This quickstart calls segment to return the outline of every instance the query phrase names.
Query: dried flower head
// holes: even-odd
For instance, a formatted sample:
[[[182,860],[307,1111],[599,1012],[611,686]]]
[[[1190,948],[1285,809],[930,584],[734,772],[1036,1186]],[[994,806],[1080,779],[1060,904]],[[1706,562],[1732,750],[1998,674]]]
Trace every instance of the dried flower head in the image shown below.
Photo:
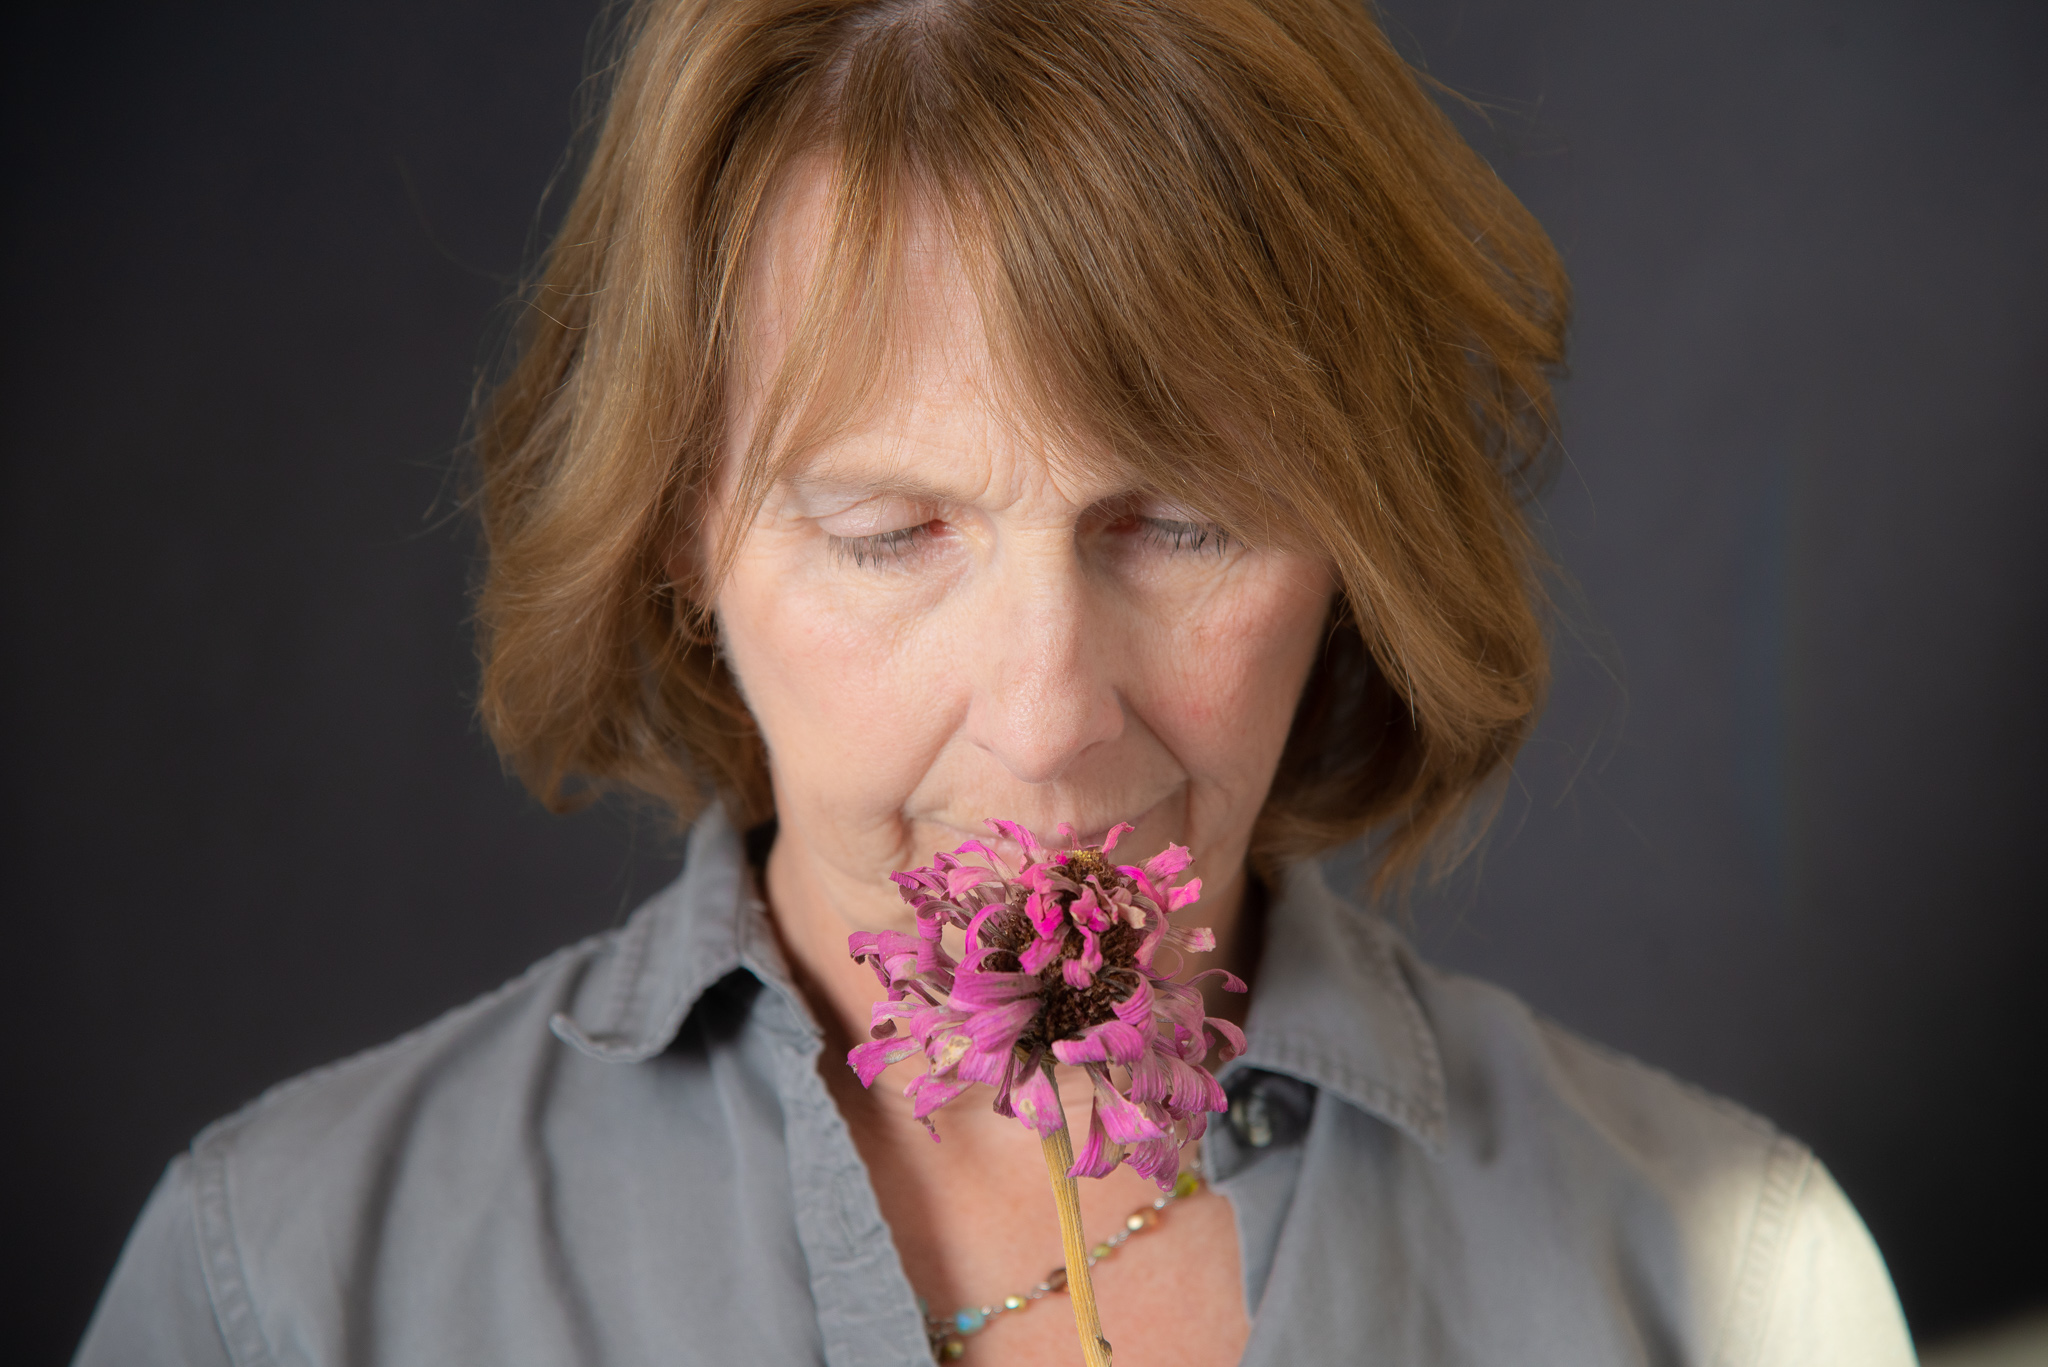
[[[1052,1072],[1055,1062],[1082,1067],[1094,1084],[1089,1132],[1070,1174],[1103,1177],[1122,1161],[1166,1188],[1175,1181],[1181,1146],[1205,1132],[1207,1113],[1226,1109],[1224,1093],[1204,1063],[1213,1031],[1224,1063],[1244,1050],[1244,1037],[1234,1024],[1205,1014],[1198,982],[1219,974],[1227,990],[1245,991],[1242,981],[1218,968],[1177,983],[1180,955],[1214,949],[1210,930],[1171,926],[1169,916],[1199,898],[1200,879],[1175,886],[1192,861],[1186,847],[1173,845],[1139,865],[1115,864],[1110,857],[1127,824],[1112,828],[1100,847],[1048,851],[1018,823],[992,820],[989,825],[1023,850],[1021,869],[980,841],[969,841],[929,866],[892,874],[917,917],[917,933],[861,932],[850,937],[849,952],[872,967],[889,994],[873,1008],[871,1040],[852,1049],[848,1061],[868,1087],[888,1065],[923,1052],[929,1067],[906,1088],[915,1115],[932,1129],[930,1115],[978,1081],[996,1088],[995,1110],[1049,1136],[1064,1123]],[[956,962],[941,943],[948,926],[965,932],[964,955]],[[1160,967],[1161,950],[1173,951],[1170,972]]]

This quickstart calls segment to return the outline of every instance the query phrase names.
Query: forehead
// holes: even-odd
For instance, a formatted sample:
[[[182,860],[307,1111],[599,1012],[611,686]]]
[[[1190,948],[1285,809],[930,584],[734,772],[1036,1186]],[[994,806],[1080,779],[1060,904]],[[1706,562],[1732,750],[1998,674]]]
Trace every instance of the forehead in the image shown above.
[[[815,157],[792,166],[768,196],[742,280],[728,391],[732,446],[743,461],[765,461],[779,477],[820,488],[871,489],[979,499],[1039,479],[1077,502],[1093,502],[1131,487],[1130,471],[1100,443],[1061,432],[1045,420],[1029,379],[990,328],[985,293],[976,286],[982,248],[929,196],[907,196],[889,221],[849,225],[828,163]],[[856,234],[879,230],[880,241],[861,241]]]

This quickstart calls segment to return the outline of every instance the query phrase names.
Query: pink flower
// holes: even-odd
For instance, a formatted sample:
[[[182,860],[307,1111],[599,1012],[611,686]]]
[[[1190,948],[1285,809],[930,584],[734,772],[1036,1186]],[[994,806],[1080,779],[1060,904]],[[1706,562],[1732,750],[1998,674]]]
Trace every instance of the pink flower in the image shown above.
[[[1185,847],[1172,846],[1139,865],[1115,865],[1108,857],[1130,825],[1115,826],[1099,847],[1050,852],[1017,823],[992,820],[989,825],[1024,851],[1018,870],[981,841],[970,841],[926,866],[891,875],[916,914],[917,932],[862,932],[849,937],[849,953],[872,967],[889,994],[872,1009],[871,1040],[852,1049],[848,1061],[867,1086],[889,1065],[922,1053],[928,1069],[906,1088],[915,1115],[933,1130],[930,1115],[978,1081],[996,1088],[994,1110],[1048,1136],[1064,1123],[1053,1078],[1055,1062],[1085,1069],[1095,1088],[1089,1128],[1069,1175],[1105,1177],[1121,1161],[1169,1189],[1177,1173],[1180,1148],[1204,1133],[1207,1113],[1226,1109],[1224,1093],[1204,1063],[1213,1037],[1224,1063],[1246,1047],[1237,1026],[1206,1014],[1196,982],[1220,974],[1227,990],[1244,991],[1244,983],[1219,968],[1176,983],[1180,954],[1212,951],[1216,941],[1207,929],[1176,927],[1168,918],[1200,897],[1199,879],[1176,885],[1192,860]],[[957,962],[942,945],[947,926],[964,931],[965,951]],[[1159,967],[1161,950],[1173,950],[1171,973]]]

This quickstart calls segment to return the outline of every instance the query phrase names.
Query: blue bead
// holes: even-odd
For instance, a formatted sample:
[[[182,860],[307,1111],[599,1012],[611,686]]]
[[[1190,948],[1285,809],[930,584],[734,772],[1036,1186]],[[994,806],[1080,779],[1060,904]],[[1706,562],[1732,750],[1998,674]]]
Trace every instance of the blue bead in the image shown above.
[[[984,1327],[986,1318],[981,1310],[974,1308],[964,1308],[955,1313],[954,1323],[957,1330],[963,1334],[974,1334]]]

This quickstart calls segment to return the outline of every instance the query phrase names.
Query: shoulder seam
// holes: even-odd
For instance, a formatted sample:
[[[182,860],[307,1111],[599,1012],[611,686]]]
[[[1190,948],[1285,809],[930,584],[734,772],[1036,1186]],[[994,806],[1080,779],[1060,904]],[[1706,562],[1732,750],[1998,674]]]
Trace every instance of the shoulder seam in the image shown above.
[[[202,1272],[223,1343],[236,1367],[274,1367],[275,1359],[266,1341],[250,1295],[229,1212],[224,1152],[210,1145],[203,1153],[196,1144],[193,1151],[193,1203]]]
[[[1745,1367],[1755,1361],[1767,1323],[1773,1289],[1799,1202],[1815,1164],[1811,1153],[1802,1143],[1780,1135],[1767,1156],[1763,1180],[1740,1258],[1735,1286],[1718,1338],[1719,1348],[1712,1360],[1716,1367]]]
[[[191,1143],[194,1214],[202,1271],[220,1331],[235,1367],[275,1367],[276,1359],[264,1336],[234,1230],[229,1194],[228,1161],[235,1134],[267,1109],[308,1088],[412,1047],[445,1025],[481,1013],[568,962],[590,954],[619,933],[615,929],[591,936],[550,954],[490,992],[448,1010],[404,1034],[276,1084],[234,1112],[207,1126]]]

